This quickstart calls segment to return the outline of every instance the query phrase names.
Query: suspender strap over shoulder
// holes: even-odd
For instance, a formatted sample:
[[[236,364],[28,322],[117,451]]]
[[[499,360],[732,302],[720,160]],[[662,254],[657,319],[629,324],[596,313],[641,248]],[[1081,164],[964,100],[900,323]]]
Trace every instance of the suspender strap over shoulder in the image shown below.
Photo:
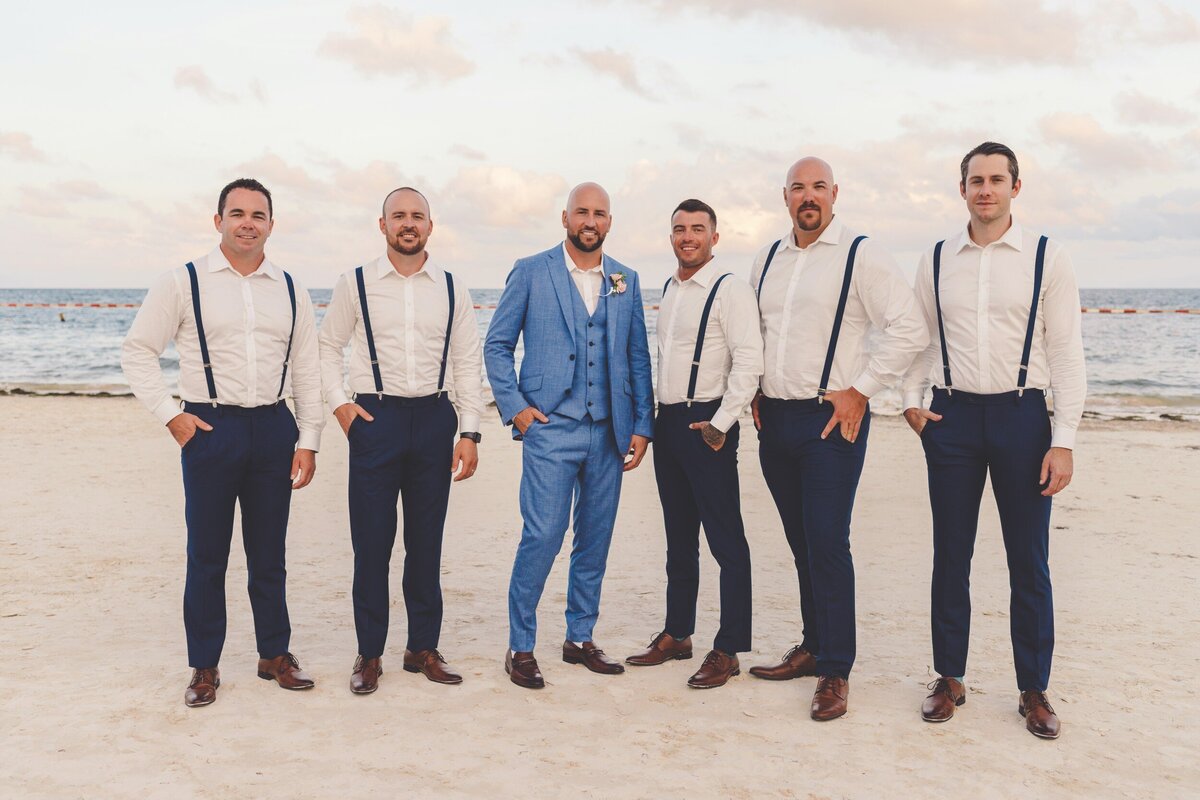
[[[291,327],[282,372],[277,402],[282,401],[287,374],[290,363],[290,354],[293,342],[296,323],[297,308],[295,288],[293,280],[289,273],[284,270],[284,275],[288,291],[291,310]]]
[[[818,401],[823,403],[823,398],[827,391],[835,354],[837,341],[839,337],[852,280],[853,270],[857,251],[862,241],[866,239],[866,235],[860,235],[852,241],[844,271],[844,276],[834,322],[818,391]]]
[[[940,285],[941,253],[945,240],[936,243],[933,258],[933,284],[937,317],[945,387],[948,393],[952,393],[952,385],[947,346],[944,329],[944,324],[940,300]]]
[[[726,273],[718,277],[709,293],[701,315],[691,367],[687,392],[687,403],[690,408],[694,399],[706,330],[712,307],[721,283],[732,273]]]
[[[364,281],[363,266],[358,266],[355,271],[361,312],[363,318],[364,330],[367,343],[370,363],[372,370],[376,393],[382,400],[383,392],[383,387],[380,369],[369,314]]]
[[[188,262],[186,266],[189,276],[191,289],[193,310],[203,365],[210,401],[215,408],[217,404],[217,396],[214,377],[207,344],[202,318],[199,287],[195,266],[192,262]]]
[[[442,395],[446,370],[455,310],[455,299],[453,277],[449,272],[443,272],[446,279],[448,298],[448,316],[439,376],[437,394]]]
[[[1026,333],[1017,382],[1018,396],[1022,396],[1026,383],[1033,339],[1035,328],[1036,316],[1045,263],[1045,254],[1049,238],[1043,235],[1039,240],[1036,256],[1032,298]]]
[[[778,249],[782,243],[782,240],[778,240],[771,246],[761,272],[756,295],[761,304],[761,294],[767,272],[775,256]]]

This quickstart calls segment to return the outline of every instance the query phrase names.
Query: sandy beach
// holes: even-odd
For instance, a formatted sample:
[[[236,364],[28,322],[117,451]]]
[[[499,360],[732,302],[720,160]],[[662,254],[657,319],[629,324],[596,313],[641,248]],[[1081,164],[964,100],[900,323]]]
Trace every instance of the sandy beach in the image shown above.
[[[1085,421],[1076,456],[1076,481],[1054,505],[1051,566],[1055,586],[1057,647],[1049,696],[1064,722],[1062,739],[1052,743],[1029,736],[1019,715],[1008,633],[1007,575],[994,501],[986,494],[975,561],[968,702],[948,725],[923,724],[917,712],[932,676],[928,616],[931,545],[924,464],[918,441],[899,418],[875,418],[851,537],[857,572],[858,652],[846,718],[821,725],[807,719],[813,679],[771,684],[745,675],[748,665],[773,661],[799,638],[798,597],[793,562],[758,466],[756,439],[744,436],[740,457],[743,505],[754,563],[754,652],[741,655],[743,674],[721,689],[699,692],[684,686],[699,659],[603,677],[561,662],[566,553],[556,565],[541,606],[539,655],[548,688],[536,693],[512,686],[500,665],[507,638],[506,588],[520,526],[516,495],[521,453],[491,413],[486,419],[479,472],[452,492],[444,549],[442,651],[467,679],[458,687],[439,686],[400,670],[405,621],[399,588],[400,546],[394,556],[392,629],[379,692],[353,697],[346,686],[356,650],[350,603],[352,559],[345,502],[347,445],[336,423],[326,427],[315,483],[294,496],[288,553],[292,648],[319,685],[308,693],[288,693],[258,678],[243,556],[235,539],[228,577],[229,628],[218,701],[193,711],[181,703],[188,676],[181,612],[186,545],[178,447],[134,399],[0,397],[0,782],[5,797],[89,798],[288,797],[522,796],[643,797],[1193,797],[1200,793],[1200,645],[1199,538],[1200,424]],[[648,642],[663,620],[665,539],[649,458],[625,482],[596,639],[609,653],[622,658]],[[717,626],[716,567],[705,550],[696,647],[706,651]]]

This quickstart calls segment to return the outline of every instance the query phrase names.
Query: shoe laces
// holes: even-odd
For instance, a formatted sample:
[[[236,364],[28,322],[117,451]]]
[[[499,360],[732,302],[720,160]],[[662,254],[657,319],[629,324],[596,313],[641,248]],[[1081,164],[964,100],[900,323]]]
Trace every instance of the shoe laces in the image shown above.
[[[803,647],[799,643],[788,650],[784,655],[782,660],[786,662],[796,655],[801,652],[805,652]]]
[[[839,698],[843,696],[837,689],[835,681],[840,680],[837,676],[829,675],[818,676],[818,681],[816,689],[816,693],[828,692]]]
[[[1043,706],[1050,714],[1056,714],[1048,700],[1044,692],[1036,691],[1032,691],[1025,694],[1025,708],[1027,712],[1038,706]]]
[[[435,648],[431,650],[431,655],[439,661],[443,663],[447,663],[445,658],[442,655],[439,650]]]
[[[719,651],[714,649],[708,653],[702,663],[702,667],[716,666],[723,656],[723,654]]]
[[[296,657],[291,653],[289,652],[285,654],[286,662],[296,669],[300,669],[300,666]]]
[[[943,677],[938,677],[925,686],[933,693],[941,692],[953,696],[952,682],[950,678]]]

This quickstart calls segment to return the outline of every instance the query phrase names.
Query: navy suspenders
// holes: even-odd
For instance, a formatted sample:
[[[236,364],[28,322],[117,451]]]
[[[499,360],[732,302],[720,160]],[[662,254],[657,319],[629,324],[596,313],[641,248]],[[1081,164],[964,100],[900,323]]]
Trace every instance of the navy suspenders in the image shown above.
[[[218,404],[217,392],[202,319],[200,295],[196,270],[193,262],[187,262],[186,267],[189,274],[193,309],[201,355],[210,402],[215,408]],[[282,400],[288,367],[290,363],[290,353],[294,336],[297,309],[294,283],[289,273],[284,271],[291,309],[291,324],[278,395],[277,403]]]
[[[776,253],[783,240],[777,240],[771,247],[761,272],[756,294],[761,304],[761,293],[767,272]]]
[[[1017,382],[1017,391],[1018,397],[1022,396],[1026,384],[1035,326],[1037,309],[1044,272],[1046,250],[1049,238],[1043,235],[1039,240],[1036,255],[1032,297]],[[933,269],[935,304],[937,312],[939,333],[943,360],[943,370],[947,391],[951,392],[951,381],[940,296],[940,261],[941,251],[944,241],[935,244]]]
[[[355,269],[358,292],[369,356],[377,396],[382,399],[384,391],[368,308],[362,265]],[[443,391],[455,308],[455,300],[453,278],[449,272],[442,271],[446,279],[448,298],[448,317],[439,374],[437,393],[439,397]]]
[[[709,293],[701,315],[691,367],[686,398],[687,404],[689,408],[694,401],[703,346],[708,322],[713,304],[722,281],[733,273],[726,273],[718,277]],[[663,290],[664,297],[672,279],[668,279]]]

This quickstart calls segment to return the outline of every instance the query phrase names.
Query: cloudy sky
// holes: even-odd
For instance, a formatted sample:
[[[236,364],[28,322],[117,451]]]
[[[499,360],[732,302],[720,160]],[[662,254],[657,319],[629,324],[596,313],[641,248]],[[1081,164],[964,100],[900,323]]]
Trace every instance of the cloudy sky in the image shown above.
[[[729,267],[745,274],[752,254],[789,225],[780,195],[784,171],[798,156],[819,155],[832,162],[840,188],[839,216],[889,247],[911,276],[920,251],[965,223],[956,170],[963,152],[984,139],[1002,140],[1018,151],[1025,186],[1015,205],[1020,219],[1069,244],[1084,286],[1200,286],[1200,19],[1188,0],[1057,2],[724,0],[384,3],[288,2],[227,3],[217,0],[177,7],[159,2],[28,3],[6,8],[0,53],[0,286],[145,286],[156,273],[206,252],[216,242],[211,220],[219,187],[236,176],[257,176],[275,193],[276,227],[267,252],[311,287],[331,286],[338,273],[383,252],[376,224],[380,199],[395,185],[414,184],[431,197],[435,227],[430,249],[437,260],[476,287],[500,286],[513,260],[561,240],[559,213],[570,185],[596,179],[612,192],[614,225],[605,249],[658,283],[673,265],[667,239],[669,212],[680,199],[697,196],[717,208],[722,236],[717,252]]]

